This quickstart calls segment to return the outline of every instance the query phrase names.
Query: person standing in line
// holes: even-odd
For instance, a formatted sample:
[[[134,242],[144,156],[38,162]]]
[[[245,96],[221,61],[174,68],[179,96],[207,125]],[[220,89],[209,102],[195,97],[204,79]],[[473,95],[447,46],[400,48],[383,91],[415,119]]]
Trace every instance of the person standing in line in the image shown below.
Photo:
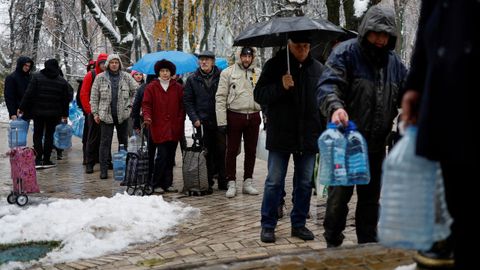
[[[17,59],[16,68],[10,75],[5,78],[5,85],[4,89],[5,97],[5,101],[8,111],[9,115],[9,119],[13,120],[17,120],[17,113],[18,109],[26,90],[31,79],[31,71],[34,67],[34,64],[31,58],[25,56],[21,56]]]
[[[44,64],[45,68],[33,75],[26,92],[19,106],[18,113],[25,113],[33,117],[34,125],[33,141],[36,154],[36,167],[41,167],[46,168],[56,166],[50,159],[53,147],[54,133],[56,125],[61,121],[66,122],[68,118],[69,110],[69,103],[73,94],[73,90],[66,80],[62,76],[57,59],[49,59]]]
[[[155,63],[155,72],[158,78],[146,86],[142,106],[145,125],[150,128],[152,140],[155,145],[157,154],[155,158],[155,166],[153,171],[152,184],[156,193],[172,192],[179,192],[173,185],[173,170],[177,145],[183,134],[185,118],[185,112],[183,106],[183,87],[172,78],[176,71],[175,65],[169,61],[164,59]]]
[[[122,65],[120,57],[116,54],[110,54],[105,62],[106,70],[97,76],[92,86],[90,101],[91,109],[95,122],[100,125],[100,179],[107,179],[111,153],[111,148],[113,132],[114,128],[116,128],[118,143],[128,146],[128,120],[130,117],[133,100],[138,84],[129,73],[122,71]]]
[[[439,161],[442,169],[447,206],[453,220],[451,228],[452,234],[443,248],[436,244],[428,251],[413,257],[421,265],[431,264],[442,267],[451,262],[450,251],[453,245],[454,269],[473,269],[478,263],[477,250],[471,246],[478,238],[478,227],[472,220],[475,210],[477,189],[471,187],[472,174],[475,175],[477,163],[474,157],[478,155],[479,145],[475,130],[475,121],[478,120],[476,108],[477,99],[474,94],[478,76],[480,59],[480,35],[476,27],[480,22],[480,1],[444,1],[422,0],[421,10],[415,46],[411,61],[411,67],[407,80],[402,102],[402,120],[407,124],[417,123],[418,129],[416,153],[431,160]]]
[[[293,191],[293,208],[290,215],[291,221],[291,236],[306,240],[314,240],[314,235],[306,226],[306,220],[309,210],[312,191],[312,178],[316,153],[318,153],[317,140],[321,131],[320,116],[315,102],[316,92],[316,85],[325,67],[310,55],[311,36],[308,31],[289,33],[288,49],[289,51],[290,71],[287,62],[286,51],[282,50],[265,64],[258,82],[254,90],[255,102],[267,107],[267,115],[268,119],[267,128],[266,147],[269,151],[268,162],[268,174],[265,182],[264,195],[261,210],[261,231],[260,238],[262,242],[270,243],[276,241],[275,232],[278,216],[277,212],[285,185],[285,179],[290,158],[292,155],[295,167],[294,172]]]
[[[371,178],[368,185],[356,185],[357,199],[355,218],[357,239],[358,243],[377,242],[377,225],[379,216],[379,201],[381,186],[381,170],[386,148],[386,139],[392,129],[393,121],[398,112],[400,90],[406,77],[406,68],[394,51],[397,35],[394,10],[387,7],[377,5],[370,8],[366,13],[359,27],[357,39],[351,39],[338,44],[330,55],[326,63],[327,68],[322,75],[317,87],[318,99],[318,106],[323,116],[335,123],[347,127],[349,119],[355,122],[360,133],[364,136],[368,145],[369,165]],[[323,225],[325,230],[324,235],[328,247],[337,247],[343,243],[345,226],[348,213],[348,204],[353,194],[354,186],[331,186],[328,190],[327,206]]]
[[[207,168],[209,188],[209,193],[213,192],[213,188],[214,183],[213,179],[214,175],[218,174],[218,186],[219,190],[227,190],[227,186],[225,178],[225,151],[226,147],[225,134],[218,131],[215,108],[215,97],[220,77],[220,71],[215,64],[215,54],[210,51],[204,51],[198,55],[199,67],[196,72],[187,79],[184,90],[184,103],[185,109],[194,126],[197,130],[197,134],[202,134],[202,141],[207,150]],[[200,127],[203,126],[203,135]]]
[[[219,132],[226,133],[227,139],[226,162],[226,176],[228,183],[228,189],[226,193],[227,198],[235,197],[236,193],[236,161],[240,148],[243,135],[245,155],[244,166],[244,180],[242,190],[244,194],[257,195],[259,194],[258,190],[253,186],[253,174],[256,157],[256,149],[259,132],[259,126],[261,122],[260,111],[260,105],[254,101],[253,90],[261,70],[253,66],[255,55],[254,49],[250,47],[243,47],[240,53],[240,60],[221,72],[219,84],[216,96],[216,114]]]
[[[100,134],[100,126],[95,122],[94,117],[92,113],[90,100],[92,87],[93,84],[97,75],[101,74],[106,69],[105,62],[108,58],[108,54],[102,53],[98,55],[95,68],[90,70],[85,76],[83,80],[82,87],[80,91],[80,96],[81,102],[86,119],[87,129],[87,133],[85,149],[86,152],[85,157],[86,168],[85,172],[88,174],[92,174],[94,171],[94,167],[95,163],[99,162]]]

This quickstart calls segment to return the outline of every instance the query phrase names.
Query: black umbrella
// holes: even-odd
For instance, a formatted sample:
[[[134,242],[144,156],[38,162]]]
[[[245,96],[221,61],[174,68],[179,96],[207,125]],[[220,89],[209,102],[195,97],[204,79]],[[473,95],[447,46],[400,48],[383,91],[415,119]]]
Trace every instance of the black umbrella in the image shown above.
[[[313,43],[321,41],[330,41],[345,33],[343,29],[328,21],[320,18],[314,19],[304,16],[300,16],[298,17],[276,17],[268,21],[256,23],[249,26],[235,38],[233,46],[246,46],[263,47],[282,46],[287,44],[289,34],[296,32],[307,32],[312,42]],[[287,59],[289,56],[287,48]]]

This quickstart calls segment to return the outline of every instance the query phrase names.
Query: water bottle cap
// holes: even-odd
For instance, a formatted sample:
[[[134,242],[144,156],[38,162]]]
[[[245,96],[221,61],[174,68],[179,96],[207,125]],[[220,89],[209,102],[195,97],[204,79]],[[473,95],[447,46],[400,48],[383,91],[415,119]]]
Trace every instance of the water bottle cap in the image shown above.
[[[346,131],[350,131],[357,130],[357,128],[356,124],[352,121],[348,121],[348,126],[346,127]]]
[[[337,125],[336,124],[332,122],[328,122],[327,127],[329,129],[337,129]]]

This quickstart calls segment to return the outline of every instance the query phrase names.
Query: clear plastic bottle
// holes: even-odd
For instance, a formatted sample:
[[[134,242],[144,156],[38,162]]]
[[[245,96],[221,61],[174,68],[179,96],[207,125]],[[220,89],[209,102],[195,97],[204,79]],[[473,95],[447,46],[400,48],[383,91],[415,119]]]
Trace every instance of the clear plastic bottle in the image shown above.
[[[358,130],[353,121],[349,121],[346,131],[345,136],[347,140],[346,157],[346,165],[347,171],[348,185],[362,185],[368,184],[370,180],[370,176],[368,155],[367,144],[364,138]]]
[[[128,152],[132,152],[135,153],[140,149],[141,145],[141,138],[134,132],[134,133],[130,138],[129,136],[128,148],[127,146]]]
[[[71,126],[66,123],[61,123],[56,126],[54,134],[54,146],[60,149],[67,149],[71,147],[72,145],[72,141],[73,129]]]
[[[113,161],[114,179],[118,181],[123,181],[125,176],[126,163],[126,159],[127,151],[125,150],[125,146],[124,144],[120,144],[119,149],[119,151],[113,155]]]
[[[435,193],[437,173],[439,168],[437,163],[426,159],[415,154],[417,127],[410,126],[406,129],[406,133],[394,147],[383,163],[382,186],[380,202],[381,205],[378,232],[379,241],[384,245],[392,247],[420,250],[425,250],[429,249],[434,241],[433,237],[435,213]]]
[[[318,140],[318,143],[320,155],[319,177],[318,178],[319,184],[335,186],[340,185],[347,185],[347,175],[345,163],[345,159],[347,140],[334,123],[328,123],[327,128],[321,135]]]
[[[20,117],[15,120],[10,121],[8,129],[8,139],[9,147],[11,148],[19,146],[26,146],[27,142],[27,135],[29,123],[25,121]]]

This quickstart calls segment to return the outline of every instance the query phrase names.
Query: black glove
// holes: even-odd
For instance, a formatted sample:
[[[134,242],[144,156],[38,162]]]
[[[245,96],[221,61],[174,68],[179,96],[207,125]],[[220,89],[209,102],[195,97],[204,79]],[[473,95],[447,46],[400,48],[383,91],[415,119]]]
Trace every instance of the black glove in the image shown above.
[[[223,126],[218,126],[218,132],[225,135],[227,132],[227,126],[225,125]]]

